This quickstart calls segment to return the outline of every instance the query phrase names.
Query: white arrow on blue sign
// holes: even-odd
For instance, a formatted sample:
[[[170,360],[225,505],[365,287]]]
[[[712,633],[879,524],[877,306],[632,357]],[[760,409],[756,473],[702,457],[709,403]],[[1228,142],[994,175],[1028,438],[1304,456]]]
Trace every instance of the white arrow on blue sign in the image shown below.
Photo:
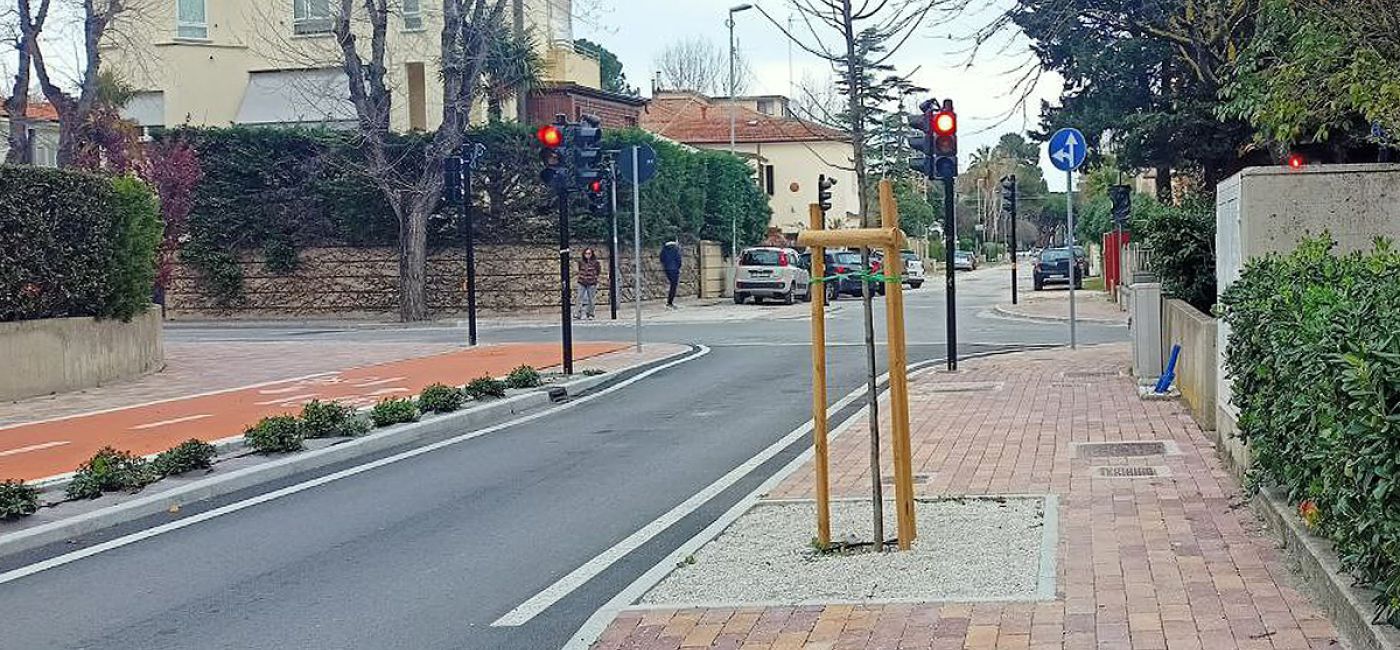
[[[1052,164],[1058,169],[1065,171],[1077,170],[1084,163],[1087,156],[1087,141],[1082,132],[1074,128],[1065,128],[1056,132],[1050,140],[1048,147]]]

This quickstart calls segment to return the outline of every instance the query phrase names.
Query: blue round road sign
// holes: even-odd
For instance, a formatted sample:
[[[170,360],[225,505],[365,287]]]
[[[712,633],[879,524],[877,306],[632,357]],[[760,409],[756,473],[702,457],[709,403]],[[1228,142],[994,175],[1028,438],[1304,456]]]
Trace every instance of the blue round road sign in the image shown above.
[[[1055,167],[1063,171],[1073,171],[1082,166],[1087,156],[1087,141],[1082,132],[1074,128],[1065,128],[1056,132],[1050,140],[1048,146],[1050,159]]]
[[[645,183],[653,177],[657,170],[657,153],[651,145],[643,144],[623,148],[618,156],[619,178],[630,183],[634,179],[633,161],[636,160],[635,176],[638,183]]]

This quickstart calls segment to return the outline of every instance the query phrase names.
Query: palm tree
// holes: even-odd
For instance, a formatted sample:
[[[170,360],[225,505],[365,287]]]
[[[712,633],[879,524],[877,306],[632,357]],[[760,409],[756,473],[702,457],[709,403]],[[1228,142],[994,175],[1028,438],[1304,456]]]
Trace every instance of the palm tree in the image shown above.
[[[501,122],[503,115],[503,106],[505,101],[537,88],[543,84],[547,67],[545,60],[540,56],[538,39],[531,32],[519,33],[503,25],[492,31],[494,38],[488,49],[482,72],[483,92],[487,100],[488,119],[492,122]]]

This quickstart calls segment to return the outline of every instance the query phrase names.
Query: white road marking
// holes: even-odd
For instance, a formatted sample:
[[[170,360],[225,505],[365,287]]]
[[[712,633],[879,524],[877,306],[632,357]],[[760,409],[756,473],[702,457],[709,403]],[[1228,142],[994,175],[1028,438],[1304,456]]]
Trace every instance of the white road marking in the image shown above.
[[[283,397],[268,401],[256,402],[255,405],[260,406],[278,405],[305,399],[317,397],[318,393],[308,393],[310,394],[305,394],[288,397]]]
[[[394,377],[355,384],[354,386],[358,388],[365,388],[383,385],[392,383],[404,380],[407,377],[401,376],[397,377]]]
[[[130,430],[141,430],[152,429],[175,424],[187,422],[196,421],[213,417],[213,414],[198,414],[184,417],[154,422],[130,427]]]
[[[523,625],[648,541],[704,505],[715,496],[726,490],[795,442],[812,431],[813,423],[809,420],[677,506],[560,579],[492,623],[492,627],[506,627]],[[828,416],[834,415],[851,403],[866,394],[866,387],[862,386],[844,397],[828,408]],[[909,365],[910,369],[918,369],[934,362],[930,361]],[[885,382],[887,374],[879,379]]]
[[[374,397],[398,393],[410,393],[411,391],[406,388],[387,388],[385,389],[381,389],[368,393],[367,396]]]
[[[709,354],[710,348],[700,345],[698,350],[684,357],[663,364],[597,392],[544,410],[459,436],[397,454],[244,500],[236,502],[195,515],[131,534],[83,549],[58,556],[0,574],[0,586],[32,575],[206,521],[363,473],[499,431],[559,413],[623,389],[660,372]]]
[[[70,441],[55,441],[8,450],[4,451],[0,451],[0,457],[4,457],[56,447],[70,444]]]

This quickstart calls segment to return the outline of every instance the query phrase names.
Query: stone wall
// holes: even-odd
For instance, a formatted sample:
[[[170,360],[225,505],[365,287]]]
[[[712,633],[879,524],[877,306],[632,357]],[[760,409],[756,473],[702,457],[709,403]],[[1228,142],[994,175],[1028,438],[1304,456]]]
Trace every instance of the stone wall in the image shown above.
[[[35,396],[84,389],[157,371],[164,367],[161,315],[158,308],[153,307],[127,321],[74,318],[48,319],[0,323],[0,359],[4,359],[4,372],[0,374],[0,400],[10,401]]]
[[[176,265],[166,299],[171,318],[210,316],[248,318],[373,316],[397,312],[398,262],[393,248],[336,248],[307,249],[300,252],[298,269],[285,275],[269,272],[260,253],[244,253],[240,262],[244,277],[244,302],[235,309],[220,309],[198,272],[188,265]],[[510,312],[558,307],[560,299],[557,247],[533,245],[483,245],[477,247],[477,302],[481,312]],[[466,313],[466,252],[461,248],[431,251],[427,265],[429,306],[435,318]],[[656,246],[643,247],[643,300],[665,298],[666,283]],[[684,262],[679,295],[697,297],[701,287],[700,246],[687,246],[684,251]],[[573,248],[575,263],[585,248],[593,247],[604,267],[598,299],[600,306],[609,303],[607,246],[601,243],[576,243]],[[633,270],[631,246],[624,246],[619,255],[620,301],[631,302]]]
[[[1206,430],[1215,429],[1216,407],[1216,320],[1202,313],[1184,301],[1173,299],[1162,299],[1162,359],[1168,360],[1173,345],[1181,345],[1181,350],[1176,369],[1176,383],[1198,423]]]

